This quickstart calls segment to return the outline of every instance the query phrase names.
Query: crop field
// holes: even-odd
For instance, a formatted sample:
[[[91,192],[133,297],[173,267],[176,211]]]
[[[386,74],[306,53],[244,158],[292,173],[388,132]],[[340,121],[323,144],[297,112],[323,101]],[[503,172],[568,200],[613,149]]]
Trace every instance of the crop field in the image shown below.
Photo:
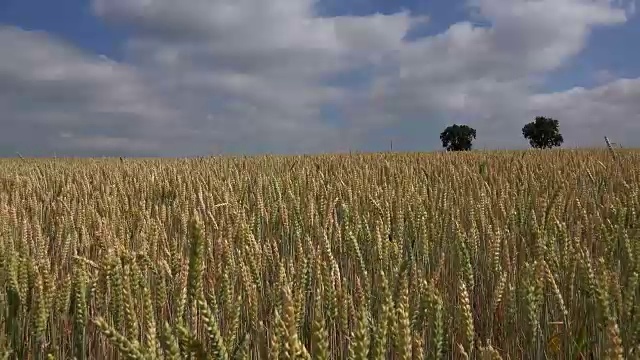
[[[0,159],[0,359],[579,359],[640,359],[640,150],[534,150],[517,152],[473,152],[418,154],[377,154],[179,159]]]

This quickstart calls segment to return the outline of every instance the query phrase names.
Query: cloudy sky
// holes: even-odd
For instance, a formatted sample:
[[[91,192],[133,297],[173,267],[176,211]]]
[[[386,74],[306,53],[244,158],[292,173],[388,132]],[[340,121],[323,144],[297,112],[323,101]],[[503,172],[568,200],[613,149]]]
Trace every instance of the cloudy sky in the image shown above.
[[[387,150],[393,140],[394,150],[425,151],[440,149],[439,134],[450,123],[467,124],[477,129],[476,148],[527,148],[520,128],[539,114],[559,119],[566,147],[602,145],[604,135],[627,147],[640,146],[640,45],[640,22],[636,0],[111,0],[0,0],[0,156],[63,156],[185,156],[230,153],[302,153]]]

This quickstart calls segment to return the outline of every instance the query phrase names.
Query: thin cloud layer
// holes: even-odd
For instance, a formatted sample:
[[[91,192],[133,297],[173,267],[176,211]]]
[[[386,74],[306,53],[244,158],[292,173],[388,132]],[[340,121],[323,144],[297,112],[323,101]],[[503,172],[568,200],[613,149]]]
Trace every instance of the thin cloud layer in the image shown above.
[[[142,81],[136,69],[99,57],[85,54],[72,46],[41,32],[28,32],[12,27],[0,27],[0,46],[3,50],[0,60],[0,109],[3,115],[2,127],[9,130],[0,132],[0,143],[4,152],[21,152],[25,154],[49,154],[53,152],[73,154],[77,150],[109,154],[134,152],[155,153],[161,149],[159,140],[165,134],[153,132],[158,127],[170,128],[176,112],[164,105]],[[94,138],[101,140],[84,146],[76,146]]]
[[[637,147],[638,123],[640,79],[605,79],[600,87],[544,94],[541,90],[547,75],[573,60],[587,45],[590,33],[598,26],[617,26],[626,22],[632,2],[613,2],[601,0],[473,0],[468,3],[469,13],[488,24],[480,27],[468,22],[455,23],[442,33],[409,41],[404,36],[428,19],[405,11],[390,15],[317,17],[313,0],[191,0],[178,3],[167,0],[93,0],[94,13],[114,26],[127,26],[133,30],[121,64],[83,52],[49,35],[10,27],[0,28],[0,109],[4,115],[0,152],[20,151],[51,155],[52,151],[82,154],[187,155],[227,152],[313,152],[386,149],[391,138],[396,148],[429,150],[439,147],[438,132],[451,122],[465,122],[478,129],[478,147],[521,147],[527,145],[520,132],[523,123],[538,115],[558,117],[568,145],[592,145],[605,134]]]

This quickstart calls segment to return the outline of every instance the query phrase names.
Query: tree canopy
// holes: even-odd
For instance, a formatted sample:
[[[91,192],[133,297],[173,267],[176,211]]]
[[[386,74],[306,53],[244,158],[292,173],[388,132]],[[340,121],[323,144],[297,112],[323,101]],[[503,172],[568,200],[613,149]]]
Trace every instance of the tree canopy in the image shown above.
[[[472,142],[476,137],[476,130],[466,125],[459,125],[455,124],[448,127],[439,135],[442,142],[442,146],[446,148],[449,151],[467,151],[472,149]]]
[[[522,132],[524,137],[529,140],[530,145],[535,148],[551,148],[555,146],[560,146],[564,140],[559,130],[559,121],[555,119],[539,116],[534,121],[527,124],[523,127]]]

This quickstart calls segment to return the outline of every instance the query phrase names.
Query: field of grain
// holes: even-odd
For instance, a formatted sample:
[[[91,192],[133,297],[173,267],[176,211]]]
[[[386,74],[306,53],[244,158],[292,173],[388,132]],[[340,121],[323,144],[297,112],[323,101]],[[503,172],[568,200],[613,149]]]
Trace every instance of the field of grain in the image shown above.
[[[614,154],[604,151],[533,151],[221,158],[180,160],[158,159],[49,159],[0,160],[0,359],[27,359],[511,359],[640,359],[640,152],[628,150]]]

